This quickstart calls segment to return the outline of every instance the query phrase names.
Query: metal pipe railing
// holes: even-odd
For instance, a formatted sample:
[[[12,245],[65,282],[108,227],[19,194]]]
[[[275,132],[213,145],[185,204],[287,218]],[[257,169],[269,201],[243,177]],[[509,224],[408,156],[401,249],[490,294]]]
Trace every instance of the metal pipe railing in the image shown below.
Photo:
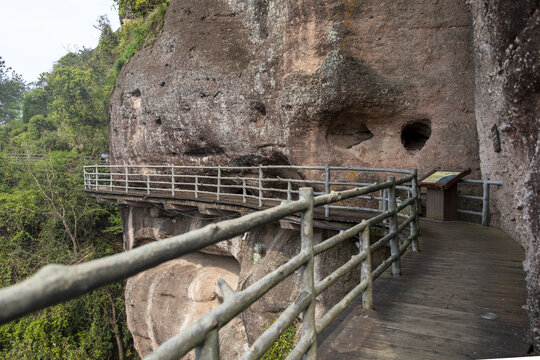
[[[333,187],[352,188],[368,186],[373,184],[351,181],[344,181],[341,173],[353,178],[358,174],[365,172],[377,172],[402,173],[407,175],[397,180],[396,189],[410,193],[412,187],[403,185],[411,182],[413,178],[413,171],[391,169],[318,166],[267,166],[247,167],[154,165],[93,165],[84,167],[84,186],[87,191],[102,193],[115,193],[120,190],[125,194],[165,197],[187,197],[191,194],[194,199],[202,199],[201,195],[211,195],[215,198],[205,200],[221,202],[236,198],[239,204],[260,208],[274,205],[276,200],[292,200],[293,196],[299,194],[298,189],[303,186],[320,186],[321,191],[315,191],[315,195],[331,193]],[[362,211],[380,213],[384,211],[379,205],[383,198],[376,195],[360,195],[346,204],[324,205],[324,217],[328,219],[333,211]],[[265,171],[298,171],[302,170],[319,172],[324,180],[296,178],[286,178],[265,173]],[[248,202],[248,199],[257,199],[255,204]],[[256,171],[257,176],[244,175]],[[171,194],[166,194],[167,187]]]
[[[466,209],[459,208],[459,201],[457,212],[471,215],[480,216],[481,220],[483,226],[489,226],[490,216],[489,208],[490,192],[490,185],[502,186],[504,184],[500,181],[495,181],[487,179],[477,180],[473,180],[465,179],[458,182],[460,183],[482,185],[482,196],[477,196],[462,194],[458,194],[458,198],[464,199],[475,200],[482,200],[482,209],[480,212]]]

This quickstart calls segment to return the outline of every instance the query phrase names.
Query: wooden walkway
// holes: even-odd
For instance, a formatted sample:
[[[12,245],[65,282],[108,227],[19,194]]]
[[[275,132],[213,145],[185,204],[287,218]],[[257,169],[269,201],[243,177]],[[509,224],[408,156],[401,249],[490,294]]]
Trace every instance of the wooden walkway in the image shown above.
[[[420,253],[407,252],[402,259],[402,276],[394,277],[387,272],[374,282],[374,310],[363,311],[358,300],[351,306],[319,336],[319,359],[477,359],[525,356],[529,346],[524,342],[527,318],[522,306],[526,303],[525,276],[522,270],[523,251],[520,246],[499,230],[461,222],[449,222],[445,223],[421,220]],[[493,315],[497,319],[485,319]]]

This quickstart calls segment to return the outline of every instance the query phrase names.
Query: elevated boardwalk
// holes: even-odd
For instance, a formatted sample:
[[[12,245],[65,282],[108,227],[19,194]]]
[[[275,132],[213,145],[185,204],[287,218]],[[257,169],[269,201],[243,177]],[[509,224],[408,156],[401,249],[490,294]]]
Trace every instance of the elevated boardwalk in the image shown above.
[[[525,276],[522,269],[523,252],[520,246],[499,230],[468,223],[456,222],[444,223],[422,220],[420,241],[421,253],[409,252],[402,258],[402,275],[394,278],[388,270],[374,284],[374,310],[363,311],[360,299],[343,312],[319,337],[319,359],[472,359],[526,356],[528,346],[524,343],[527,318],[522,306],[526,303]],[[496,320],[484,319],[491,313],[496,314]]]

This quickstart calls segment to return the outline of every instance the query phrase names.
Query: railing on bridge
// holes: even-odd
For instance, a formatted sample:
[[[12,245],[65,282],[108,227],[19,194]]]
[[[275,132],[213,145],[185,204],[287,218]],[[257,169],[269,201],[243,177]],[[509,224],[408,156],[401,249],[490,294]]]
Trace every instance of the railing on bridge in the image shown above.
[[[458,189],[458,198],[463,199],[467,199],[477,201],[482,201],[482,209],[480,212],[462,208],[458,206],[457,212],[460,213],[472,215],[479,216],[481,217],[481,221],[483,226],[489,226],[490,213],[489,211],[490,185],[495,185],[502,186],[503,182],[490,180],[489,179],[477,180],[463,179],[457,184],[465,184],[482,185],[482,194],[481,196],[465,194],[459,192],[459,186]]]
[[[84,180],[85,190],[99,193],[144,195],[148,196],[178,198],[185,197],[201,200],[239,204],[258,209],[277,205],[280,201],[298,199],[300,187],[314,187],[314,195],[328,194],[333,190],[343,190],[361,186],[368,186],[378,182],[382,173],[412,174],[410,170],[321,166],[266,166],[246,167],[151,165],[90,165],[84,167]],[[382,190],[373,194],[357,196],[354,200],[342,201],[336,204],[323,206],[325,218],[331,217],[331,211],[359,211],[375,213],[381,213],[388,209],[387,199]],[[398,185],[398,203],[406,200],[410,195],[410,187]],[[407,214],[399,213],[399,217],[407,217]],[[359,177],[365,181],[358,181]]]
[[[0,290],[0,324],[28,313],[81,295],[104,285],[126,278],[170,260],[249,231],[259,226],[299,213],[301,217],[300,232],[300,251],[287,262],[243,290],[234,292],[224,280],[217,281],[224,296],[224,302],[216,307],[160,346],[146,359],[179,359],[194,348],[198,359],[219,359],[219,332],[221,328],[295,271],[301,269],[301,292],[295,301],[262,334],[241,357],[241,359],[259,359],[287,328],[302,314],[302,335],[287,359],[298,359],[306,355],[310,359],[316,358],[317,337],[357,296],[362,295],[362,303],[367,308],[372,307],[372,282],[391,266],[394,276],[400,273],[400,257],[412,243],[413,250],[418,250],[418,188],[416,171],[407,171],[406,176],[397,180],[391,176],[384,182],[340,191],[330,190],[328,194],[315,196],[312,188],[301,188],[288,193],[300,195],[298,200],[285,200],[275,207],[251,213],[242,217],[212,224],[190,232],[141,246],[130,251],[81,264],[68,266],[50,265],[45,267],[32,277],[14,286]],[[328,206],[346,200],[377,194],[383,191],[385,208],[374,216],[314,245],[313,213],[315,208]],[[314,257],[361,233],[357,254],[353,254],[348,261],[322,280],[314,281]],[[361,265],[361,281],[317,321],[315,317],[315,298],[358,265]],[[390,246],[390,256],[373,270],[371,263],[371,254],[379,248],[386,245]],[[385,235],[375,242],[370,244],[370,227],[383,222],[387,223]],[[410,197],[398,205],[396,194],[397,188],[405,188]],[[404,220],[398,222],[398,214],[406,208],[410,209]],[[116,172],[108,180],[115,183]],[[103,186],[96,178],[95,186]]]
[[[17,162],[35,162],[43,160],[48,158],[50,154],[44,153],[3,153],[2,155],[12,161]],[[86,156],[82,157],[85,161],[105,164],[108,163],[108,154],[107,157],[94,157]]]
[[[29,161],[38,161],[43,159],[47,157],[47,154],[35,153],[24,154],[22,153],[6,153],[5,156],[11,160],[16,162]]]

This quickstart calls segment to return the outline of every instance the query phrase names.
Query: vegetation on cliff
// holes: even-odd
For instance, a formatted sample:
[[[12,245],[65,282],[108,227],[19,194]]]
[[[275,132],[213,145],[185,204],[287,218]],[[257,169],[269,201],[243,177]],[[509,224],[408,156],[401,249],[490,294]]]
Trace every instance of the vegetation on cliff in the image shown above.
[[[94,49],[84,49],[69,53],[56,62],[51,73],[44,73],[37,82],[27,87],[22,78],[6,66],[0,57],[0,218],[0,287],[9,286],[30,276],[47,263],[73,264],[87,261],[122,251],[121,228],[117,209],[113,206],[99,203],[83,194],[82,164],[107,152],[109,147],[108,127],[109,117],[107,112],[110,95],[120,69],[137,50],[150,43],[161,27],[166,7],[162,2],[138,0],[133,4],[146,10],[137,12],[134,20],[114,33],[106,17],[99,19],[97,27],[101,32],[99,45]],[[80,298],[35,313],[0,327],[0,357],[8,359],[122,359],[137,358],[126,323],[123,284],[117,283],[100,289]],[[47,154],[41,159],[15,159],[7,154]]]

